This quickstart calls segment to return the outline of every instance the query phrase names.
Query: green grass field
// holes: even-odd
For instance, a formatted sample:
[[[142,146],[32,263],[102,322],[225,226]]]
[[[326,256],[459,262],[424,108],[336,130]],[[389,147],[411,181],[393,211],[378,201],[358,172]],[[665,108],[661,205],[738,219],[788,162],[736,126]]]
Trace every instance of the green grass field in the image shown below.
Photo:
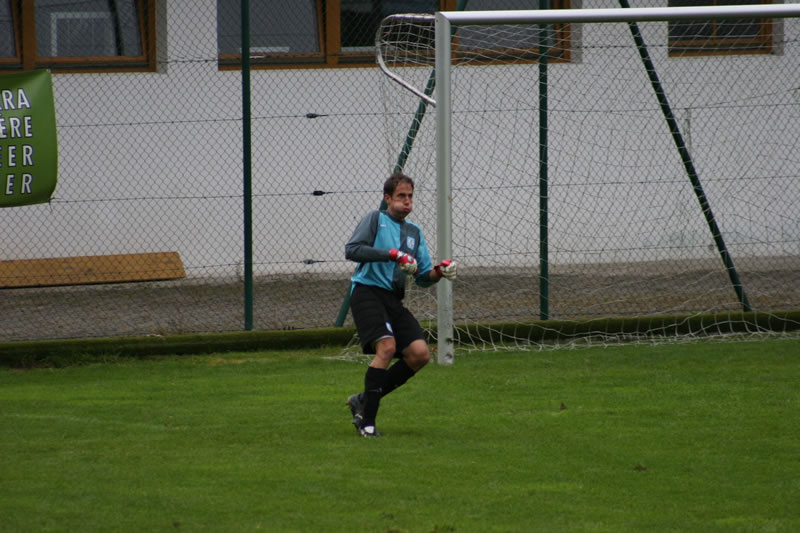
[[[6,532],[59,531],[248,531],[445,532],[800,531],[800,340],[772,340],[659,346],[623,346],[540,352],[471,353],[458,357],[453,367],[432,365],[383,402],[378,424],[384,439],[358,438],[343,401],[362,386],[364,362],[336,359],[337,350],[247,353],[140,360],[117,358],[64,368],[0,369],[0,530]]]

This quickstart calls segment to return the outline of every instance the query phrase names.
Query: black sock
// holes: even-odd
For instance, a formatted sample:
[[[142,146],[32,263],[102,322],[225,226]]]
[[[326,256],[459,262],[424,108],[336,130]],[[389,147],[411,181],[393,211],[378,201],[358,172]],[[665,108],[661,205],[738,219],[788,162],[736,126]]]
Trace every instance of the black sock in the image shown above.
[[[409,367],[404,359],[400,359],[392,366],[388,370],[385,383],[382,388],[382,397],[385,396],[405,383],[417,373]]]
[[[384,384],[385,384],[388,372],[386,369],[372,367],[368,367],[365,376],[365,388],[364,397],[365,405],[362,426],[375,425],[375,420],[378,410]]]

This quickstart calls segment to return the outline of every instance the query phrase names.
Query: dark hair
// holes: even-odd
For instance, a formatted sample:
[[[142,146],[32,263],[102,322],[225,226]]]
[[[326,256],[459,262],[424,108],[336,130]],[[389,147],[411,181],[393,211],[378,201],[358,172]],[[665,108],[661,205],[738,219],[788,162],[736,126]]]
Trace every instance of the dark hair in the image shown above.
[[[385,181],[383,191],[391,197],[394,193],[397,186],[401,183],[408,183],[411,187],[413,192],[414,188],[414,182],[412,178],[400,172],[397,172],[392,175]]]

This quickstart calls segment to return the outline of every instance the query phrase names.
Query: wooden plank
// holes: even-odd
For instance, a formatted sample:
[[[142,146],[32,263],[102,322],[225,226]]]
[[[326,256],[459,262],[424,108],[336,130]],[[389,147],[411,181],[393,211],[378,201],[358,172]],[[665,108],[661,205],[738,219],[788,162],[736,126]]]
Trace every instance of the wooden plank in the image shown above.
[[[185,271],[178,252],[147,253],[52,258],[0,261],[0,288],[15,288],[94,284],[165,280],[185,278]]]

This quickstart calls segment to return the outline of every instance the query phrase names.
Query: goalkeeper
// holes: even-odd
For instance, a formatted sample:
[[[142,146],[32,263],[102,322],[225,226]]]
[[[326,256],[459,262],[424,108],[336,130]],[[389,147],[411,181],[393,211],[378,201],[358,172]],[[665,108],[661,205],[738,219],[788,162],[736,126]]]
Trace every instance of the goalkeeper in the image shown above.
[[[428,287],[443,278],[456,279],[457,269],[455,261],[445,260],[433,267],[425,239],[420,228],[406,219],[413,209],[414,181],[403,173],[396,173],[387,179],[384,186],[385,211],[372,211],[361,220],[345,247],[346,258],[359,263],[352,278],[350,305],[363,351],[374,356],[366,372],[364,392],[348,397],[347,404],[353,414],[353,422],[359,434],[366,437],[379,437],[375,422],[381,398],[405,383],[429,362],[430,354],[421,326],[402,301],[405,293],[406,276],[411,275],[419,286]],[[393,358],[399,359],[390,367]]]

